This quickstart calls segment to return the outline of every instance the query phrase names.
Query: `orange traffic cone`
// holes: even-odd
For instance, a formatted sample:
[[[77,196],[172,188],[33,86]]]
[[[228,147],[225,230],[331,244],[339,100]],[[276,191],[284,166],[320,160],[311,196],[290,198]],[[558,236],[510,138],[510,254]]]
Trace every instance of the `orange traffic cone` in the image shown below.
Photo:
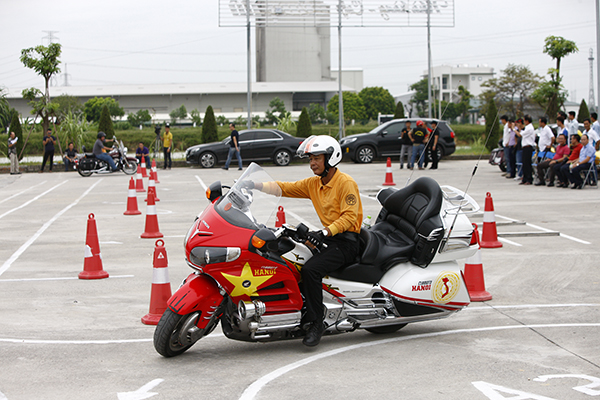
[[[479,237],[477,225],[473,223],[474,230],[473,235],[478,246],[479,247],[476,253],[472,256],[466,259],[465,263],[464,276],[471,301],[487,301],[492,299],[492,295],[486,291],[481,256],[481,246],[479,241]]]
[[[127,205],[127,209],[124,213],[124,215],[140,215],[141,213],[138,208],[138,207],[134,180],[132,176],[130,179],[128,192]]]
[[[136,181],[136,192],[144,192],[146,191],[144,188],[143,183],[143,179],[141,175],[141,167],[139,164],[137,168]]]
[[[88,217],[86,236],[86,241],[84,257],[84,270],[78,274],[79,279],[99,279],[108,278],[109,274],[103,270],[102,261],[95,219],[92,212]]]
[[[145,229],[144,233],[141,234],[141,238],[160,238],[164,236],[159,230],[158,221],[156,213],[156,209],[154,196],[149,194],[148,199],[146,214]]]
[[[142,157],[141,168],[141,173],[143,178],[147,178],[148,176],[146,168],[145,157]]]
[[[152,195],[154,196],[155,201],[159,201],[161,200],[157,197],[156,186],[155,188],[154,172],[150,170],[150,176],[148,186],[148,193],[146,200],[145,198],[146,203],[151,194]]]
[[[155,245],[153,265],[153,274],[149,313],[141,318],[142,323],[149,325],[157,325],[167,307],[167,300],[172,296],[168,272],[168,264],[167,255],[163,240],[158,239]]]
[[[280,227],[284,224],[286,223],[286,219],[284,209],[282,206],[278,206],[278,211],[276,215],[275,227]]]
[[[155,160],[153,158],[152,162],[152,166],[151,169],[154,173],[154,177],[155,181],[156,184],[160,183],[158,179],[157,173],[157,169]]]
[[[488,191],[486,195],[483,220],[482,239],[480,244],[482,248],[499,248],[503,246],[503,245],[498,239],[495,217],[493,202],[491,195]]]
[[[396,185],[393,180],[392,170],[391,163],[391,158],[388,157],[387,162],[385,180],[386,181],[382,184],[385,186],[394,186]]]

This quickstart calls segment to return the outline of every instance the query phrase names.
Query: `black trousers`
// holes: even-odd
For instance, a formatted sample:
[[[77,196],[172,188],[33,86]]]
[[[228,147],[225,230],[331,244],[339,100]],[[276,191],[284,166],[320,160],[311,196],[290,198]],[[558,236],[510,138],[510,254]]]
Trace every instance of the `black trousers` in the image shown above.
[[[42,163],[41,167],[41,171],[43,171],[46,163],[48,160],[49,158],[49,171],[52,171],[53,163],[54,150],[50,150],[52,151],[45,151],[44,154]]]
[[[532,164],[533,146],[526,146],[522,148],[522,161],[523,175],[522,182],[526,182],[533,183],[532,172]]]
[[[435,150],[431,147],[430,149],[432,162],[431,168],[433,169],[437,169],[438,167],[438,157],[437,146],[439,145],[436,145],[436,149]]]
[[[311,258],[302,268],[301,272],[303,284],[302,289],[305,298],[306,312],[304,319],[305,322],[315,322],[322,321],[324,314],[322,286],[322,279],[329,273],[343,266],[354,262],[359,251],[358,234],[347,232],[327,239],[324,242],[329,246]]]
[[[170,152],[168,147],[165,147],[163,148],[164,152],[164,168],[171,168],[171,162],[172,164],[171,157],[171,152]]]

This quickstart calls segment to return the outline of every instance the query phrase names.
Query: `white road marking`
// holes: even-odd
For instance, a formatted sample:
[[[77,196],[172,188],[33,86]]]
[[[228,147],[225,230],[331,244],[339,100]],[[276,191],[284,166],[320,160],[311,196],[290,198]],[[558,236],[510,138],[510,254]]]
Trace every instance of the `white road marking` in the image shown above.
[[[504,238],[498,237],[498,240],[504,243],[506,243],[514,246],[521,247],[522,247],[522,245],[518,243],[508,239]]]
[[[370,199],[375,201],[378,202],[377,198],[376,197],[372,197],[368,195],[362,194],[361,192],[360,196],[363,198]]]
[[[8,400],[6,396],[1,392],[0,393],[0,400]]]
[[[563,378],[578,379],[582,379],[589,380],[591,383],[584,385],[573,387],[573,389],[582,393],[586,394],[590,396],[596,396],[600,395],[600,390],[594,390],[595,387],[600,387],[600,379],[592,376],[580,374],[556,374],[554,375],[543,375],[533,379],[534,381],[539,382],[545,382],[549,379]]]
[[[153,392],[148,391],[152,389],[159,384],[165,380],[163,379],[154,379],[137,390],[132,392],[121,392],[117,394],[119,400],[143,400],[154,396],[159,393]]]
[[[16,261],[22,253],[26,251],[31,244],[49,227],[61,216],[70,209],[74,206],[90,192],[96,186],[101,182],[103,178],[97,181],[78,198],[73,202],[69,205],[60,211],[47,222],[25,243],[0,267],[0,276],[9,269],[14,261]],[[58,187],[58,185],[53,188],[52,189]]]
[[[0,282],[17,282],[40,281],[47,281],[70,280],[76,280],[80,279],[76,276],[74,277],[64,277],[42,278],[34,278],[12,279],[0,279]],[[132,278],[135,276],[133,275],[111,275],[107,278],[109,279],[114,278]]]
[[[9,214],[20,209],[25,207],[35,201],[52,191],[67,182],[69,180],[65,180],[49,189],[41,194],[26,202],[17,207],[10,210],[0,215],[0,219]]]
[[[42,181],[41,183],[37,184],[26,189],[7,198],[1,201],[0,200],[0,204],[1,204],[7,201],[24,193],[30,190],[47,182],[48,181]],[[0,398],[1,400],[1,396]]]
[[[559,236],[564,238],[584,244],[590,245],[591,243],[584,240],[579,239],[572,236],[561,233],[560,232]],[[552,230],[532,224],[528,223],[525,223],[525,225],[533,228],[536,229],[548,232],[554,232]],[[519,221],[519,220],[496,214],[496,216],[510,221]],[[501,240],[503,239],[498,239]]]
[[[197,175],[195,175],[196,178],[205,191],[208,189],[208,188],[201,178]]]
[[[571,327],[600,327],[600,323],[582,323],[580,324],[551,324],[521,325],[501,326],[453,330],[414,335],[380,340],[352,345],[328,351],[285,365],[258,379],[248,386],[239,399],[242,400],[253,400],[262,388],[274,380],[296,369],[316,361],[343,353],[349,351],[378,345],[417,339],[428,338],[455,334],[483,332],[516,329],[556,328]]]
[[[318,228],[307,221],[301,218],[300,216],[293,212],[288,210],[286,210],[286,213],[290,215],[297,220],[305,225],[311,230],[318,230],[321,228]]]
[[[520,305],[509,305],[501,306],[503,305],[493,306],[470,306],[464,309],[464,311],[485,311],[487,310],[492,311],[495,309],[516,309],[539,308],[552,308],[575,307],[596,307],[600,306],[600,304],[588,303],[581,303],[577,304],[542,304]]]

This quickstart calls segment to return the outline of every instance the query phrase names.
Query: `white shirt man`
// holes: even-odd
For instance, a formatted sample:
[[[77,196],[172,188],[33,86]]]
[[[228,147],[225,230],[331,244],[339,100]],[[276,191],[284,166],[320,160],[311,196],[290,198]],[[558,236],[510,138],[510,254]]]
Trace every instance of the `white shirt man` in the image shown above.
[[[565,124],[568,130],[569,134],[569,139],[568,143],[570,143],[570,137],[573,135],[578,133],[579,127],[579,123],[575,117],[575,113],[573,112],[569,112],[568,117],[568,119]]]
[[[505,116],[501,116],[501,122],[503,125],[503,147],[507,147],[509,144],[510,136],[508,120]]]
[[[549,151],[554,141],[554,136],[551,129],[546,124],[546,119],[541,117],[539,121],[540,127],[538,146],[540,152]]]
[[[535,130],[532,123],[530,121],[525,127],[521,134],[522,138],[522,147],[529,146],[535,146],[535,141],[536,135]]]
[[[584,123],[585,131],[583,133],[587,135],[589,139],[589,143],[593,146],[595,146],[596,142],[600,139],[600,137],[590,124],[588,120],[585,120]]]

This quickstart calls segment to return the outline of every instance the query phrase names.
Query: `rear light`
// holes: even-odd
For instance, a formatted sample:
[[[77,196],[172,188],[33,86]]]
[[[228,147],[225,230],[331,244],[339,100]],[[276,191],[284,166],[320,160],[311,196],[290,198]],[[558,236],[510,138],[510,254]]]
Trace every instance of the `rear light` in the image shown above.
[[[450,135],[453,140],[455,137],[455,133],[452,131],[450,131]]]

